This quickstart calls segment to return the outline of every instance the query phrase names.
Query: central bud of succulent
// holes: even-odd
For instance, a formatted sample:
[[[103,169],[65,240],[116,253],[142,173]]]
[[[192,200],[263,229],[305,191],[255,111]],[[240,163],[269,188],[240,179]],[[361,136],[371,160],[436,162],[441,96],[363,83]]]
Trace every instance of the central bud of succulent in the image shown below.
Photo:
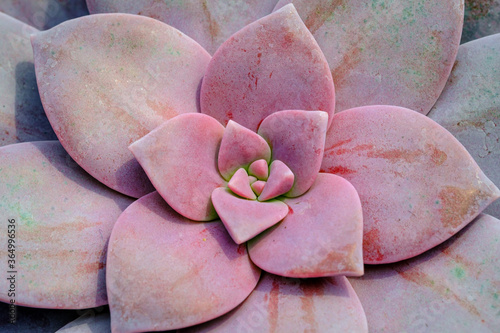
[[[281,221],[287,216],[289,209],[285,201],[289,198],[295,198],[305,193],[313,183],[320,167],[328,118],[326,112],[312,111],[287,110],[275,113],[265,118],[255,132],[230,119],[224,131],[217,156],[217,169],[227,185],[215,188],[211,195],[211,202],[216,212],[234,241],[239,244],[246,242]]]
[[[239,244],[244,243],[280,221],[288,214],[288,206],[279,197],[290,193],[294,186],[295,177],[290,167],[278,158],[272,159],[271,144],[261,135],[233,121],[229,121],[224,132],[220,146],[217,162],[220,174],[227,182],[227,187],[219,187],[214,190],[211,197],[214,208],[234,241]]]
[[[280,160],[272,161],[270,171],[266,160],[262,159],[254,161],[249,167],[248,171],[244,168],[239,168],[228,183],[228,188],[237,195],[243,198],[253,200],[266,201],[275,198],[288,192],[292,188],[294,180],[293,172]]]

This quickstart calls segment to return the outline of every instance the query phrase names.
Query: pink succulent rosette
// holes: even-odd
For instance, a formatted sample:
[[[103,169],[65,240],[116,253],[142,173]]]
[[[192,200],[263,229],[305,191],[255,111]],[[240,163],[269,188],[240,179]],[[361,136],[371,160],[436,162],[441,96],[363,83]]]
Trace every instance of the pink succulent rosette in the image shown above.
[[[73,332],[86,327],[94,331],[133,332],[175,330],[206,332],[414,332],[429,329],[440,331],[467,329],[478,332],[499,331],[500,287],[499,203],[489,205],[500,196],[498,123],[500,119],[499,34],[459,46],[464,7],[462,1],[271,1],[142,1],[87,0],[90,15],[72,19],[87,13],[83,1],[4,2],[0,10],[45,32],[0,13],[0,58],[9,60],[0,74],[0,145],[0,215],[8,219],[0,236],[9,279],[0,280],[0,301],[21,306],[54,309],[87,309],[109,304],[109,311],[70,323],[60,332]]]

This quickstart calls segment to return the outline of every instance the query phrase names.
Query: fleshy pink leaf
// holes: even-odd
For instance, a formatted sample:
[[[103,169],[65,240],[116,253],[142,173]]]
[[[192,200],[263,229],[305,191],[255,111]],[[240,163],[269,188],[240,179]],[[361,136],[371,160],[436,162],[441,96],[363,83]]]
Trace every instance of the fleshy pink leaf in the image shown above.
[[[235,243],[242,244],[282,220],[288,213],[288,206],[281,201],[275,200],[274,201],[262,202],[254,200],[249,200],[237,197],[224,188],[218,188],[213,191],[212,196],[213,204],[219,216]]]
[[[271,155],[271,151],[269,146],[263,138],[254,132],[244,127],[233,121],[229,121],[226,127],[219,152],[218,159],[218,166],[221,174],[227,181],[241,167],[247,168],[251,163],[257,160],[263,159],[266,163],[270,161]]]
[[[328,133],[322,171],[340,174],[353,184],[360,196],[363,208],[364,230],[364,261],[371,264],[394,262],[415,256],[443,242],[464,227],[490,203],[500,196],[500,192],[483,173],[462,145],[448,132],[429,118],[411,110],[392,106],[368,106],[349,110],[334,116],[333,124]]]
[[[452,67],[459,44],[463,20],[463,0],[436,0],[416,1],[412,0],[388,1],[371,1],[345,0],[341,1],[321,0],[280,0],[277,5],[277,9],[288,3],[293,3],[304,22],[318,42],[328,61],[335,84],[337,97],[335,110],[340,111],[359,106],[381,104],[398,105],[427,114],[442,91]]]
[[[40,142],[14,144],[0,148],[0,213],[5,219],[0,228],[0,240],[5,246],[0,247],[0,254],[6,258],[4,270],[15,271],[15,304],[34,307],[66,309],[79,309],[99,306],[107,303],[105,275],[107,242],[116,219],[133,200],[104,186],[82,170],[69,156],[57,141],[44,141]],[[10,282],[6,277],[0,280],[0,301],[9,303],[13,296],[9,296]],[[8,267],[8,257],[13,260]],[[15,247],[7,247],[11,243]]]
[[[203,114],[195,113],[181,115],[171,119],[129,147],[160,194],[174,210],[185,217],[198,221],[208,221],[217,217],[211,201],[211,195],[214,189],[225,184],[217,169],[216,158],[224,130],[223,126],[214,119]]]
[[[248,169],[249,174],[250,174],[256,177],[260,180],[264,180],[264,181],[268,179],[269,169],[268,163],[266,160],[262,159],[261,160],[257,160],[255,161],[251,164],[250,165]]]
[[[290,169],[281,161],[275,159],[270,166],[270,175],[268,180],[259,197],[259,201],[265,201],[276,197],[284,194],[291,190],[294,183],[294,175]]]
[[[226,315],[208,323],[184,330],[181,332],[213,332],[222,333],[245,332],[354,332],[363,333],[368,332],[366,318],[361,304],[353,289],[345,277],[338,277],[315,279],[289,279],[265,273],[256,288],[242,305]]]
[[[40,99],[36,83],[35,70],[33,63],[33,53],[30,42],[30,34],[36,33],[37,30],[0,12],[0,57],[2,61],[0,73],[0,146],[20,142],[57,139],[44,112]]]
[[[244,198],[249,199],[256,199],[256,196],[252,189],[250,185],[250,180],[248,175],[245,169],[240,168],[233,176],[228,183],[228,188],[236,194]]]
[[[484,172],[496,185],[500,187],[500,50],[500,33],[460,46],[458,55],[449,80],[440,98],[431,111],[429,117],[439,123],[454,135],[467,149]],[[496,201],[484,211],[500,219],[500,201]]]
[[[416,258],[396,264],[367,267],[363,277],[350,280],[364,307],[371,332],[454,332],[464,330],[470,332],[500,332],[499,310],[500,304],[499,294],[500,278],[499,270],[500,262],[500,220],[487,215],[480,215],[477,219],[450,240]]]
[[[283,276],[304,278],[326,276],[343,275],[358,276],[363,273],[362,242],[363,221],[360,200],[353,186],[341,177],[329,174],[319,174],[310,190],[299,198],[286,199],[285,203],[289,206],[290,212],[280,224],[249,241],[249,251],[252,261],[259,267],[268,272]]]
[[[247,26],[235,34],[224,43],[215,54],[207,69],[202,85],[200,100],[202,112],[214,117],[225,125],[231,119],[255,132],[261,121],[269,115],[277,111],[291,109],[327,111],[330,116],[334,111],[334,88],[327,62],[313,37],[304,25],[293,6],[288,6]]]
[[[121,12],[148,16],[164,22],[182,31],[199,43],[212,54],[216,51],[219,46],[234,33],[254,21],[270,13],[278,0],[216,0],[174,1],[140,0],[129,1],[117,0],[87,0],[89,11],[93,13]]]
[[[295,183],[292,189],[287,195],[293,197],[298,196],[306,192],[313,183],[319,170],[323,156],[328,117],[326,113],[318,111],[314,112],[305,112],[297,110],[290,110],[275,113],[265,119],[259,128],[258,133],[264,137],[270,144],[272,151],[272,159],[284,162],[292,171],[295,177]]]
[[[155,191],[133,203],[119,218],[110,238],[108,256],[107,287],[111,313],[111,324],[113,331],[122,332],[154,331],[180,328],[200,323],[217,317],[233,309],[249,295],[259,281],[260,271],[249,260],[245,246],[234,244],[220,221],[208,223],[195,223],[181,216],[167,206],[160,196]]]
[[[153,187],[127,147],[133,142],[146,134],[166,120],[182,113],[197,112],[197,90],[210,56],[195,42],[171,27],[150,18],[123,14],[109,14],[88,16],[66,22],[48,31],[37,34],[33,39],[37,80],[42,102],[50,122],[62,144],[76,162],[97,179],[112,188],[128,195],[138,197],[152,191]]]
[[[37,28],[42,30],[51,28],[64,21],[88,14],[85,0],[2,0],[0,3],[0,11],[5,13]]]
[[[262,192],[267,182],[258,180],[258,181],[253,182],[251,186],[256,195],[260,195]]]

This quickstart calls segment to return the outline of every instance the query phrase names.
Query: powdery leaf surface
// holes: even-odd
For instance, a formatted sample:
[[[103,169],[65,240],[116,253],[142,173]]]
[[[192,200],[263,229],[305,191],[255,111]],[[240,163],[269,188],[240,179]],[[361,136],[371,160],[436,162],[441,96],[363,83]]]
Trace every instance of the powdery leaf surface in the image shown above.
[[[66,22],[48,31],[37,34],[33,38],[36,74],[42,102],[48,117],[60,141],[75,161],[97,179],[112,188],[130,196],[139,197],[154,190],[146,175],[127,148],[131,143],[148,133],[163,122],[181,113],[197,112],[197,91],[210,56],[195,42],[177,30],[161,22],[145,17],[123,14],[104,14],[88,16]]]
[[[500,221],[488,215],[480,215],[477,219],[450,240],[418,257],[400,263],[380,266],[366,266],[364,277],[349,279],[360,299],[367,317],[370,330],[374,332],[479,332],[498,332],[500,328],[499,314],[500,302]]]
[[[459,51],[454,67],[447,84],[440,98],[429,114],[429,117],[437,122],[448,130],[462,143],[484,172],[496,185],[500,187],[500,50],[500,34],[495,34],[460,46]],[[498,218],[500,218],[500,201],[496,201],[484,211]]]
[[[465,13],[464,24],[461,41],[463,43],[471,41],[491,34],[500,33],[500,0],[465,0]]]
[[[5,245],[0,252],[8,260],[8,230],[14,229],[8,225],[15,225],[15,264],[7,270],[17,271],[15,282],[16,286],[15,304],[34,307],[69,309],[83,309],[107,304],[105,277],[107,242],[114,224],[119,215],[133,200],[111,190],[94,179],[75,164],[57,141],[40,142],[15,144],[0,148],[0,214],[6,218],[1,227],[0,241]],[[5,278],[0,280],[0,301],[9,302],[8,293],[10,282]],[[15,219],[15,223],[8,222]]]
[[[313,37],[304,25],[294,7],[290,5],[247,26],[230,37],[219,49],[208,66],[201,88],[200,102],[202,112],[215,118],[225,125],[231,119],[255,132],[261,121],[273,112],[284,110],[315,110],[326,111],[331,117],[335,106],[333,81],[325,58]]]
[[[85,0],[2,0],[0,3],[0,11],[1,11],[26,23],[41,30],[49,29],[67,20],[89,14]]]
[[[285,195],[293,197],[298,196],[306,192],[313,183],[320,168],[323,156],[328,119],[327,113],[318,111],[306,112],[299,110],[287,110],[272,114],[263,121],[259,128],[258,133],[268,141],[272,150],[272,160],[280,160],[288,166],[294,174],[295,182],[292,189]]]
[[[368,332],[365,315],[358,298],[348,281],[345,277],[337,277],[314,279],[290,279],[268,274],[264,274],[256,288],[243,304],[226,315],[211,322],[195,327],[183,330],[181,332],[283,332],[357,332],[361,333]]]
[[[133,203],[119,218],[111,236],[108,257],[107,287],[111,313],[111,324],[113,331],[126,332],[169,330],[193,325],[210,320],[224,314],[239,305],[251,292],[256,286],[260,276],[260,270],[251,263],[244,245],[236,245],[227,233],[220,221],[208,223],[195,223],[181,216],[171,209],[155,191]]]
[[[362,241],[363,220],[360,200],[355,189],[349,182],[338,176],[320,173],[309,191],[300,197],[283,200],[289,206],[289,213],[281,223],[249,241],[249,251],[252,261],[259,267],[268,272],[283,276],[303,278],[339,275],[360,276],[363,272]]]
[[[198,221],[214,220],[217,216],[211,201],[211,196],[214,189],[224,186],[225,182],[219,173],[217,167],[217,157],[224,130],[223,126],[214,119],[203,114],[194,113],[179,116],[169,120],[147,135],[130,146],[130,148],[160,194],[171,207],[185,217]]]
[[[30,34],[36,33],[38,30],[0,12],[0,58],[2,62],[0,66],[0,146],[20,142],[57,139],[44,112],[38,92],[33,61],[33,53],[30,41]]]
[[[332,126],[328,132],[322,171],[341,175],[351,182],[359,194],[363,208],[364,230],[363,250],[365,263],[385,263],[398,261],[415,256],[441,243],[460,230],[500,195],[500,191],[484,174],[462,145],[448,132],[429,118],[411,110],[393,106],[370,106],[352,109],[335,115]]]
[[[99,13],[118,12],[143,15],[151,17],[164,22],[182,31],[199,43],[212,54],[216,51],[219,46],[235,32],[258,19],[272,12],[277,0],[209,0],[173,1],[139,0],[130,1],[116,0],[87,0],[90,13]]]
[[[282,0],[277,3],[276,10],[289,3],[293,3],[304,22],[318,42],[328,61],[336,88],[336,110],[341,111],[359,106],[383,104],[403,106],[425,114],[429,111],[442,91],[452,67],[459,44],[463,19],[463,0],[388,0],[382,1],[332,0]]]

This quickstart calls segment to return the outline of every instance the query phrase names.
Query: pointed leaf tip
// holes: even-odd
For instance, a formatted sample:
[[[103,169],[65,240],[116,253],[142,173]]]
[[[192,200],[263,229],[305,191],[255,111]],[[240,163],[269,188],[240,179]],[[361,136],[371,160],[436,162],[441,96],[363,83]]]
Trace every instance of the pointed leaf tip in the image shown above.
[[[441,93],[451,70],[460,42],[464,11],[463,0],[434,0],[418,1],[410,0],[388,1],[372,1],[344,0],[340,1],[324,0],[280,0],[275,7],[280,9],[284,4],[293,3],[304,22],[317,41],[329,64],[337,95],[336,106],[337,112],[356,107],[367,105],[381,105],[386,104],[403,106],[427,114]]]
[[[236,194],[244,198],[252,200],[256,199],[255,193],[253,191],[250,185],[250,179],[245,169],[240,168],[233,176],[228,183],[228,188]]]
[[[212,194],[212,201],[215,209],[230,235],[237,244],[242,244],[282,220],[288,213],[288,206],[281,201],[277,200],[262,202],[254,200],[249,200],[237,197],[228,190],[223,188],[216,188]]]
[[[333,80],[324,55],[314,39],[301,20],[293,6],[288,6],[251,24],[236,33],[223,44],[215,54],[207,69],[202,85],[200,99],[201,111],[216,118],[224,125],[231,119],[255,132],[261,121],[270,114],[282,110],[298,109],[303,110],[322,110],[333,116],[335,103]]]
[[[443,242],[465,226],[499,196],[499,190],[484,174],[464,147],[445,129],[429,118],[411,110],[392,106],[370,106],[352,109],[335,115],[333,124],[327,135],[326,151],[321,171],[340,174],[351,182],[359,193],[363,207],[364,223],[364,261],[371,264],[394,262],[415,256]]]
[[[499,166],[500,156],[500,93],[500,75],[497,69],[500,68],[500,34],[496,34],[461,45],[449,79],[442,94],[428,116],[450,131],[467,149],[486,175],[498,186],[500,186],[500,170]],[[486,208],[485,212],[500,219],[500,201],[498,200]],[[500,10],[500,1],[497,6]]]

